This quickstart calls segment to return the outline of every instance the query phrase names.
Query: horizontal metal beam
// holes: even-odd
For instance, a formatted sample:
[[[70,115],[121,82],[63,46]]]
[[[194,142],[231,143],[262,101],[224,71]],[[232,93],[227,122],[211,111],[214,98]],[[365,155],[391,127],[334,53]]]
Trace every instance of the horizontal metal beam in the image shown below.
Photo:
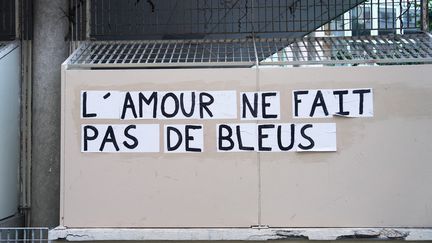
[[[177,67],[188,68],[201,67],[199,68],[208,67],[249,67],[253,66],[256,62],[203,62],[199,63],[142,63],[124,63],[120,65],[118,64],[103,63],[101,64],[68,64],[66,69],[117,69],[122,68],[126,69],[131,68],[170,68]]]
[[[285,66],[290,65],[297,66],[306,65],[304,66],[315,65],[346,65],[379,64],[411,64],[409,63],[416,64],[423,64],[432,63],[432,58],[404,58],[402,59],[395,59],[373,60],[333,60],[313,61],[309,61],[306,63],[303,61],[276,62],[261,62],[259,66]]]

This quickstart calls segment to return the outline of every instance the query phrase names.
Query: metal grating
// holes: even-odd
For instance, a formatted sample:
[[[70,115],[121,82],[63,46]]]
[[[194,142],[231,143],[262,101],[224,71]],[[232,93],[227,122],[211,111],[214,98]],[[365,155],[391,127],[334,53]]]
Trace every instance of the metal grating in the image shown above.
[[[326,65],[347,65],[370,64],[392,64],[425,63],[432,62],[432,37],[428,34],[412,34],[408,35],[367,36],[353,37],[325,37],[305,38],[296,40],[286,47],[264,60],[260,62],[260,65],[315,65],[319,64]]]
[[[78,65],[101,67],[113,67],[121,65],[128,66],[144,67],[159,66],[183,66],[206,65],[252,65],[255,61],[255,53],[252,39],[240,39],[236,40],[200,40],[152,41],[126,41],[104,42],[94,42],[88,43],[78,49],[77,55],[72,58],[71,63]]]
[[[48,239],[48,228],[0,228],[0,243],[18,243],[22,242],[29,243],[42,243],[49,242]]]
[[[423,63],[432,61],[432,37],[428,34],[413,34],[409,35],[372,36],[354,37],[316,37],[293,39],[276,38],[264,39],[206,40],[186,40],[130,41],[96,42],[90,42],[83,45],[69,58],[69,67],[94,68],[129,68],[174,67],[227,67],[240,66],[249,67],[257,64],[261,66],[268,65],[315,65],[320,64],[324,65],[347,64],[347,65],[397,63]]]

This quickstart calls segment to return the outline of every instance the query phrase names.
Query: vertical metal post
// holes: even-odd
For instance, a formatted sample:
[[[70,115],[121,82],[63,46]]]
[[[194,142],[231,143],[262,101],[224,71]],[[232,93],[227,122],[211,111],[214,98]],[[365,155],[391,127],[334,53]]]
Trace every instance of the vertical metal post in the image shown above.
[[[25,227],[30,225],[30,215],[29,211],[31,206],[31,194],[30,190],[31,186],[31,118],[32,97],[31,95],[32,77],[32,21],[33,17],[32,4],[32,0],[16,0],[16,9],[18,10],[17,19],[17,26],[19,33],[16,37],[20,39],[21,47],[21,135],[20,178],[20,211],[24,216],[25,221],[24,223]]]
[[[422,31],[426,31],[425,32],[429,30],[429,16],[428,1],[430,0],[422,0],[422,27]]]
[[[20,4],[20,0],[15,0],[15,36],[18,40],[21,37],[20,32],[20,26],[19,22],[20,23],[19,19],[20,17],[19,10]]]
[[[90,0],[86,0],[85,2],[86,6],[85,11],[85,24],[82,26],[85,26],[85,40],[90,40],[91,30],[91,7]]]

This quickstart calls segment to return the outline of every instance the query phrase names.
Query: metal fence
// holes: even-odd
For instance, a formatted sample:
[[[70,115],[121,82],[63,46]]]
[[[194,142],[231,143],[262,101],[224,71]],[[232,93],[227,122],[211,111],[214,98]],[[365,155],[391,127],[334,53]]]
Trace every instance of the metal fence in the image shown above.
[[[252,33],[260,37],[272,37],[284,35],[288,37],[298,37],[313,31],[331,32],[336,35],[344,35],[347,30],[353,35],[372,35],[395,33],[399,34],[416,32],[421,29],[422,21],[422,0],[416,0],[272,0],[163,0],[159,1],[151,0],[72,0],[73,20],[75,24],[73,35],[78,38],[84,36],[85,26],[80,21],[85,20],[86,12],[91,16],[89,37],[98,40],[121,39],[188,39],[230,38],[243,37]]]
[[[229,38],[244,37],[253,33],[260,37],[270,37],[281,36],[298,37],[316,30],[334,35],[346,35],[348,30],[350,35],[373,35],[395,33],[399,34],[416,32],[422,29],[422,0],[268,0],[117,0],[70,0],[69,9],[62,10],[69,20],[70,28],[67,39],[76,41],[90,38],[98,40],[121,39],[176,39]],[[32,0],[0,0],[0,40],[10,40],[15,38],[17,18],[21,24],[21,38],[27,40],[31,39],[32,31]]]
[[[262,37],[269,37],[279,33],[299,33],[303,35],[314,30],[343,13],[365,1],[363,0],[164,0],[160,1],[150,0],[90,0],[91,19],[90,34],[93,39],[177,39],[192,38],[196,39],[205,38],[230,38],[248,35],[254,33]],[[81,8],[83,1],[75,0],[77,6]]]
[[[396,34],[400,34],[418,32],[422,29],[422,0],[370,0],[341,15],[326,25],[318,29],[318,31],[328,31],[330,35],[346,35],[348,30],[350,35],[356,36],[363,35]]]
[[[0,243],[18,243],[22,242],[29,243],[43,243],[48,242],[48,228],[0,228]]]

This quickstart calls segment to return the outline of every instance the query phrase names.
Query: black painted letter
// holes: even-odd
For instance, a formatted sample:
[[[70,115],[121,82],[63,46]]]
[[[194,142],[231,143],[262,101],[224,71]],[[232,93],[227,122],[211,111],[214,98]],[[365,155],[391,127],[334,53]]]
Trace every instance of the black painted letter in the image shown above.
[[[84,151],[88,151],[88,141],[91,140],[95,140],[97,138],[98,134],[98,129],[97,131],[96,127],[89,125],[87,125],[83,127],[84,132],[83,130],[84,147]],[[93,136],[89,136],[88,134],[88,130],[92,130],[94,134]]]
[[[271,103],[266,102],[266,98],[268,97],[275,96],[278,94],[275,92],[270,92],[266,93],[262,93],[262,115],[263,119],[273,119],[277,118],[277,114],[267,114],[266,109],[266,108],[271,106]]]
[[[87,92],[83,92],[82,95],[83,95],[82,100],[83,100],[82,107],[83,118],[95,117],[97,116],[96,113],[87,113]]]
[[[311,124],[305,124],[307,125],[303,125],[300,132],[302,137],[308,140],[310,143],[309,145],[305,146],[301,144],[298,145],[299,148],[303,150],[308,150],[312,149],[315,145],[315,143],[313,139],[307,135],[305,134],[305,130],[309,128],[311,128],[314,126]]]
[[[191,106],[190,111],[188,114],[185,109],[184,93],[181,93],[180,96],[180,104],[181,110],[184,116],[187,117],[191,117],[193,115],[195,108],[195,92],[191,92]]]
[[[371,90],[369,89],[361,89],[359,90],[353,90],[353,94],[359,94],[359,114],[361,115],[363,114],[364,100],[364,94],[369,93],[371,93]]]
[[[125,117],[126,111],[129,107],[130,108],[135,119],[137,116],[134,103],[133,102],[132,98],[130,94],[130,92],[126,92],[124,103],[123,105],[121,119],[124,119]]]
[[[263,129],[270,129],[275,127],[275,125],[271,124],[266,124],[262,125],[258,125],[258,150],[261,151],[272,151],[272,148],[270,147],[264,147],[263,144],[263,139],[268,138],[268,134],[263,134]]]
[[[254,149],[254,147],[250,147],[244,146],[243,145],[241,134],[241,127],[242,126],[238,125],[236,127],[236,134],[239,146],[239,150],[248,151],[253,151]]]
[[[317,107],[320,106],[321,106],[324,112],[325,116],[327,116],[329,115],[325,102],[324,98],[321,91],[319,89],[316,94],[315,98],[312,105],[311,111],[309,116],[312,117],[313,117],[314,114]]]
[[[203,118],[204,116],[204,109],[205,109],[210,117],[213,117],[213,115],[211,111],[208,107],[209,106],[214,102],[214,97],[209,94],[210,93],[203,92],[199,94],[200,110],[200,118]],[[204,102],[204,96],[208,98],[208,101]]]
[[[137,138],[129,133],[129,130],[132,129],[136,129],[136,125],[130,125],[125,128],[124,133],[125,137],[133,141],[133,142],[134,143],[130,144],[125,141],[123,143],[124,146],[129,149],[133,149],[137,147],[138,146],[138,142]]]
[[[177,150],[180,146],[182,142],[182,135],[180,131],[176,128],[174,127],[168,126],[166,132],[167,145],[167,149],[168,151],[172,151]],[[177,143],[173,146],[171,144],[171,131],[175,132],[177,135],[178,139]]]
[[[254,118],[257,118],[258,112],[258,93],[254,93],[253,108],[245,93],[242,96],[242,118],[246,118],[246,107]]]
[[[295,91],[293,92],[294,98],[294,116],[297,117],[298,117],[298,104],[301,103],[301,100],[299,99],[298,98],[299,95],[305,95],[309,93],[309,91]]]
[[[202,129],[202,126],[192,125],[186,125],[185,128],[185,150],[188,152],[202,152],[202,149],[200,148],[196,148],[190,147],[190,146],[189,142],[194,140],[194,137],[190,135],[189,130],[193,130]]]
[[[333,94],[338,96],[339,98],[339,111],[337,113],[338,115],[345,116],[349,115],[351,113],[348,111],[344,111],[343,106],[343,95],[344,95],[348,94],[348,90],[336,90],[338,91],[333,91]]]
[[[109,142],[112,143],[115,148],[116,151],[119,151],[119,149],[115,136],[112,126],[108,126],[107,129],[107,130],[103,139],[100,147],[99,150],[100,151],[102,152],[104,150],[105,144]]]
[[[146,105],[150,105],[152,101],[153,103],[153,118],[156,118],[157,114],[157,98],[158,93],[153,91],[149,98],[146,98],[143,93],[140,92],[139,95],[139,117],[142,118],[143,118],[143,101]]]
[[[280,125],[278,126],[277,133],[278,146],[281,151],[288,151],[292,149],[294,145],[295,135],[295,124],[291,124],[290,127],[290,143],[287,147],[283,146],[282,141],[282,126]]]
[[[177,97],[174,93],[168,92],[170,93],[165,94],[162,98],[161,105],[161,111],[162,115],[168,118],[170,118],[175,117],[179,110],[179,101]],[[169,115],[166,111],[166,106],[165,104],[168,97],[171,97],[174,102],[174,111],[170,114]]]
[[[227,125],[222,125],[219,125],[218,134],[218,146],[219,150],[226,151],[232,150],[234,147],[234,142],[231,137],[233,133],[231,127]],[[224,140],[228,141],[230,145],[226,147],[223,146],[223,140]],[[222,135],[223,131],[224,130],[228,131],[228,135],[224,136]]]

